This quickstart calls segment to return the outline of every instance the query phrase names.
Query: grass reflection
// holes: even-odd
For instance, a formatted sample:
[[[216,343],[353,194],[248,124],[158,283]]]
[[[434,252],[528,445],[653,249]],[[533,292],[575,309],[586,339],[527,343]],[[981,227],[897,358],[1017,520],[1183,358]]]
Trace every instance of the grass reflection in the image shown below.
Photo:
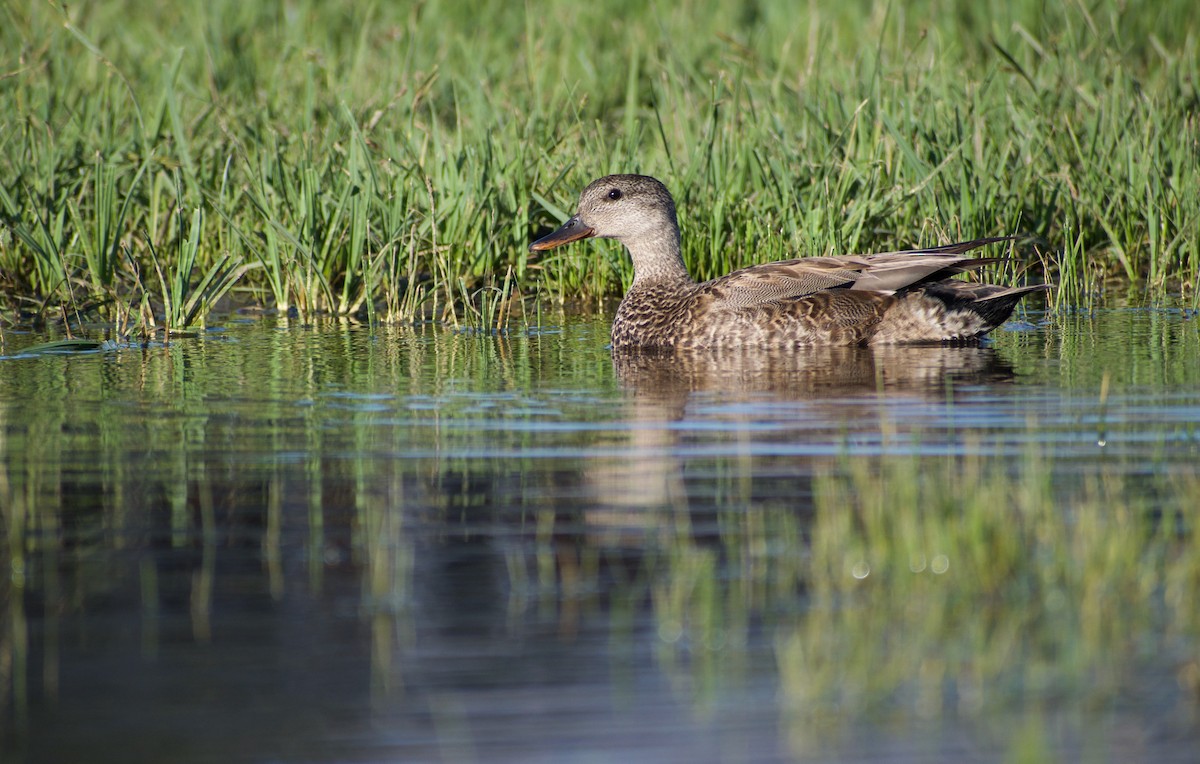
[[[1152,665],[1159,671],[1177,667],[1181,701],[1194,712],[1197,625],[1194,598],[1200,578],[1200,554],[1192,538],[1200,506],[1200,483],[1192,476],[1162,481],[1156,498],[1127,478],[1093,475],[1066,495],[1051,482],[1047,455],[1033,449],[1014,472],[978,458],[934,460],[898,457],[853,461],[819,479],[808,563],[802,579],[808,606],[777,631],[777,650],[785,716],[798,754],[868,713],[888,718],[978,717],[1015,709],[1059,706],[1097,710],[1109,707],[1121,693],[1158,680],[1139,674]]]
[[[27,723],[28,707],[28,628],[23,603],[27,577],[24,544],[27,518],[25,497],[14,492],[8,478],[8,472],[4,464],[0,463],[0,519],[6,532],[6,543],[0,546],[0,567],[7,575],[0,576],[0,598],[6,605],[0,617],[0,741],[10,737],[10,723],[21,729]],[[4,431],[0,427],[0,448],[4,443]]]
[[[659,664],[702,718],[720,709],[722,696],[747,685],[755,674],[755,634],[763,629],[773,645],[783,726],[792,751],[798,758],[826,752],[865,722],[885,728],[956,719],[985,726],[992,718],[1028,718],[1020,733],[997,744],[1020,761],[1055,761],[1064,723],[1078,735],[1139,702],[1161,718],[1195,719],[1200,695],[1200,623],[1194,603],[1200,580],[1200,552],[1193,537],[1200,511],[1200,481],[1195,474],[1146,479],[1099,473],[1065,486],[1054,478],[1055,456],[1033,447],[1016,465],[990,462],[981,457],[925,459],[903,455],[829,461],[818,479],[811,515],[777,501],[723,511],[715,538],[702,539],[665,513],[645,557]],[[637,638],[617,629],[620,639]]]
[[[1076,739],[1179,731],[1189,741],[1200,717],[1200,557],[1195,538],[1200,502],[1195,439],[1175,430],[1194,426],[1195,328],[1189,323],[1163,335],[1163,353],[1135,364],[1080,348],[1041,365],[1014,351],[1037,337],[1005,336],[1020,372],[996,373],[995,352],[896,353],[874,367],[854,355],[816,359],[864,380],[850,391],[824,371],[722,363],[614,368],[601,328],[565,338],[340,331],[233,332],[144,352],[28,359],[5,366],[3,401],[38,399],[37,406],[0,405],[0,602],[0,743],[29,734],[67,761],[134,716],[148,731],[185,730],[196,744],[238,754],[257,744],[269,759],[283,742],[330,760],[353,758],[339,745],[401,746],[416,736],[428,749],[486,758],[490,745],[575,746],[588,729],[635,725],[657,746],[715,727],[752,740],[748,760],[778,741],[796,758],[837,758],[829,752],[867,739],[919,743],[921,725],[941,725],[1021,761],[1052,760]],[[941,382],[954,369],[960,388],[900,384],[872,369],[900,369]],[[1084,392],[1052,395],[1029,381],[1059,373]],[[207,715],[250,731],[214,743]],[[1073,375],[1089,359],[1114,371]],[[1096,447],[1097,421],[1109,429],[1109,446]],[[967,362],[987,373],[962,380]]]

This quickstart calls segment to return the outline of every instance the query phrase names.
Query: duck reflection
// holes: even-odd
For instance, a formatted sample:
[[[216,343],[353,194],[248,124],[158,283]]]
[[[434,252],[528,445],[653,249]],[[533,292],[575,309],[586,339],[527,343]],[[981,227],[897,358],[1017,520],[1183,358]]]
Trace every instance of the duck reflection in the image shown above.
[[[686,506],[690,492],[684,481],[684,464],[700,463],[698,473],[737,472],[745,477],[743,499],[768,498],[775,491],[803,500],[814,461],[833,459],[850,436],[879,439],[891,425],[888,407],[901,400],[938,404],[953,399],[963,387],[1009,383],[1016,377],[1013,368],[990,347],[901,346],[893,347],[826,347],[795,349],[743,349],[671,351],[618,351],[613,354],[614,373],[628,396],[628,448],[612,458],[600,460],[589,469],[589,479],[599,504],[608,507]],[[775,484],[790,479],[788,487]]]
[[[900,392],[941,397],[957,386],[1010,382],[1015,376],[1012,367],[989,346],[903,345],[866,347],[755,348],[672,351],[614,351],[613,359],[614,372],[622,385],[637,396],[656,396],[669,399],[700,391],[731,393],[771,393],[792,398],[834,398]]]

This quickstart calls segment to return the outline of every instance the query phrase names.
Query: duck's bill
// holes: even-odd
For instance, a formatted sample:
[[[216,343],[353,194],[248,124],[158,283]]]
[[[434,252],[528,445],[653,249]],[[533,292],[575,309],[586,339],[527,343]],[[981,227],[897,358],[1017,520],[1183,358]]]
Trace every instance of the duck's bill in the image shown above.
[[[553,232],[537,240],[530,245],[530,251],[542,251],[551,249],[574,241],[592,236],[594,233],[593,229],[583,224],[580,220],[578,214],[567,220],[562,226]]]

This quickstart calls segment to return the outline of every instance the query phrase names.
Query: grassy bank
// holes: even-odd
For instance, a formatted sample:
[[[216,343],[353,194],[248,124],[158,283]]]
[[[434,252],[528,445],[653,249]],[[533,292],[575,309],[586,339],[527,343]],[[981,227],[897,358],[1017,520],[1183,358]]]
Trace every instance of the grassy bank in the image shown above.
[[[619,293],[631,270],[615,245],[578,246],[534,259],[525,245],[564,216],[584,183],[608,171],[640,171],[663,177],[680,203],[686,257],[697,277],[797,253],[865,251],[1002,233],[1029,234],[1008,278],[1054,279],[1065,303],[1089,302],[1112,276],[1153,297],[1194,296],[1200,265],[1200,130],[1197,120],[1198,40],[1188,30],[1191,2],[1070,4],[1059,10],[1037,2],[871,4],[708,1],[668,7],[636,3],[488,2],[469,13],[450,3],[186,2],[170,5],[120,0],[101,4],[8,3],[0,12],[0,304],[5,319],[97,318],[129,328],[197,323],[230,292],[283,311],[356,313],[389,319],[497,320],[512,310],[498,295],[593,301]]]

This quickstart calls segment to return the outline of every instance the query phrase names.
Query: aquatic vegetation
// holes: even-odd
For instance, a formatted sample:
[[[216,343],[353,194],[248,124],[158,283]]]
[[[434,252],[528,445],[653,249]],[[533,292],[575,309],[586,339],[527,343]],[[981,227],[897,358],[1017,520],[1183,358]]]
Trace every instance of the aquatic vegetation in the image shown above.
[[[232,255],[225,253],[215,260],[200,277],[197,283],[194,278],[202,234],[203,211],[197,207],[193,212],[188,236],[179,241],[175,258],[165,264],[161,262],[152,244],[147,243],[158,280],[163,303],[163,322],[168,329],[184,329],[208,315],[218,301],[227,294],[245,273],[255,268],[257,264],[240,264],[234,261]],[[152,323],[153,313],[147,322]]]
[[[180,285],[195,294],[207,273],[240,299],[301,315],[362,313],[381,320],[449,319],[464,312],[464,297],[509,286],[528,298],[592,304],[620,292],[632,274],[618,249],[530,258],[525,245],[561,220],[584,182],[611,171],[636,171],[663,177],[679,198],[687,261],[697,279],[788,256],[896,249],[998,234],[1029,235],[1011,267],[1060,284],[1059,304],[1087,304],[1115,278],[1150,296],[1194,295],[1200,267],[1200,169],[1194,86],[1199,58],[1189,2],[1049,6],[1033,1],[965,8],[943,2],[835,5],[711,0],[698,7],[632,6],[618,15],[552,0],[519,7],[493,1],[470,10],[437,3],[352,6],[312,2],[246,4],[218,0],[165,7],[140,2],[7,4],[0,13],[0,284],[6,315],[111,319],[120,309],[141,323],[203,321],[214,301],[181,307]],[[154,253],[177,252],[185,240],[196,247],[193,271],[171,260],[157,279]]]

